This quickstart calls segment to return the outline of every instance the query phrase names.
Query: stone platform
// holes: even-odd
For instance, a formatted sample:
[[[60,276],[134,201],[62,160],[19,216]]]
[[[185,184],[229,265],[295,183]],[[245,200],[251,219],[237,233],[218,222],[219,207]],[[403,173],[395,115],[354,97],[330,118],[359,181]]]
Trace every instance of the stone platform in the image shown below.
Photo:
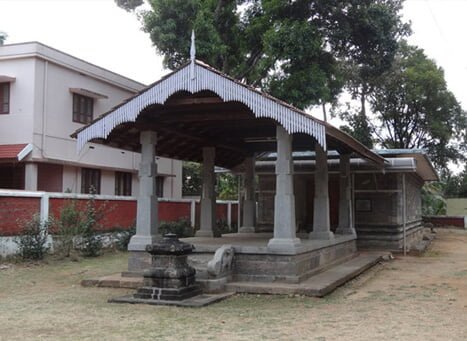
[[[195,249],[189,257],[189,262],[197,271],[197,281],[202,280],[208,277],[203,268],[203,264],[214,255],[215,251],[224,245],[230,245],[234,250],[235,254],[233,262],[231,280],[236,281],[276,282],[299,283],[316,273],[353,258],[357,253],[355,236],[347,235],[337,235],[331,240],[310,240],[307,235],[299,236],[302,242],[298,247],[288,250],[271,250],[267,245],[273,235],[269,233],[238,233],[236,234],[225,234],[220,238],[202,238],[196,237],[183,239],[183,241],[194,245]]]
[[[281,250],[270,250],[267,245],[272,235],[268,233],[242,234],[225,234],[220,238],[208,238],[196,237],[182,239],[187,243],[192,244],[196,247],[189,256],[189,264],[196,269],[196,281],[202,288],[205,294],[232,292],[266,293],[270,294],[279,293],[287,294],[294,293],[312,296],[322,296],[364,271],[378,261],[384,253],[370,253],[358,254],[356,248],[355,236],[338,235],[332,240],[311,240],[301,235],[301,245],[297,248],[289,251]],[[226,244],[234,250],[234,254],[230,272],[226,275],[214,276],[207,271],[208,262],[213,259],[214,253]],[[139,288],[145,286],[141,277],[127,277],[120,274],[83,281],[82,285],[133,288]]]
[[[348,261],[317,274],[300,283],[272,282],[238,281],[228,282],[225,287],[226,292],[218,294],[206,294],[200,295],[200,299],[195,303],[190,300],[179,303],[171,301],[164,301],[159,304],[168,305],[191,306],[202,306],[225,298],[237,293],[268,294],[295,294],[316,297],[322,297],[330,293],[338,287],[362,273],[382,260],[383,256],[387,256],[388,252],[365,252]],[[136,277],[122,277],[120,273],[114,275],[88,280],[82,282],[82,286],[88,286],[130,288],[135,288],[143,286],[143,279]],[[131,295],[122,297],[111,300],[115,303],[149,303],[138,299],[134,299]]]
[[[175,306],[188,307],[202,307],[213,303],[218,302],[231,296],[235,294],[234,292],[223,292],[225,293],[213,294],[203,294],[199,295],[183,300],[173,301],[175,300],[159,300],[136,298],[132,295],[131,295],[109,299],[108,303],[123,303],[138,304],[161,305]]]

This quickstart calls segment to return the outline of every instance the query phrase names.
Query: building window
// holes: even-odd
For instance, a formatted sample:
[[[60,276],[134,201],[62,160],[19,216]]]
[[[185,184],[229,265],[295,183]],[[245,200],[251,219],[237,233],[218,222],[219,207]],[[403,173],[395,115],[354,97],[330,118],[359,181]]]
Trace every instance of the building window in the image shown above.
[[[163,194],[164,181],[164,177],[162,176],[157,176],[156,179],[156,193],[157,197],[162,198],[164,193]]]
[[[81,193],[90,194],[100,194],[101,172],[99,169],[83,168],[82,167],[81,182]]]
[[[132,194],[132,174],[127,172],[115,172],[115,195],[127,196],[131,196]]]
[[[74,93],[73,94],[73,122],[81,123],[86,124],[91,122],[93,118],[93,112],[94,100],[93,98]]]
[[[0,83],[0,114],[9,114],[10,104],[10,83]]]

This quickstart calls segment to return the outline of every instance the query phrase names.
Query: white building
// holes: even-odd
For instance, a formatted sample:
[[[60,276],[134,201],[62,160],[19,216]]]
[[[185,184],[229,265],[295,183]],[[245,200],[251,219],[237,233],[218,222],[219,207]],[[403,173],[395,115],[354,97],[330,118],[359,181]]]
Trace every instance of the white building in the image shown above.
[[[69,137],[71,133],[121,102],[144,88],[142,84],[37,42],[0,46],[0,188],[86,193],[94,186],[98,194],[119,195],[138,195],[137,172],[139,168],[140,154],[90,143],[78,155],[75,140]],[[181,198],[181,188],[182,166],[180,161],[162,158],[158,161],[158,191],[160,196],[171,198]]]

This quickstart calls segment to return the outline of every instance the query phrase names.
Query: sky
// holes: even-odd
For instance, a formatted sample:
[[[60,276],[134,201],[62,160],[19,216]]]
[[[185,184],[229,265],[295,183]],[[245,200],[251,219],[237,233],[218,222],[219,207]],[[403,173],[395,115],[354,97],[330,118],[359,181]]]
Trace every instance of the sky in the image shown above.
[[[67,53],[145,84],[149,84],[157,80],[165,73],[162,66],[162,57],[158,55],[150,40],[149,35],[141,30],[141,25],[134,13],[129,13],[117,7],[113,0],[0,0],[0,30],[9,34],[5,44],[33,41],[38,41]],[[465,17],[467,10],[467,0],[406,0],[402,14],[405,21],[411,21],[413,33],[409,40],[413,44],[423,48],[428,56],[436,61],[444,70],[449,89],[454,93],[467,111],[467,88],[464,83],[467,78],[467,46],[466,42],[467,24]]]

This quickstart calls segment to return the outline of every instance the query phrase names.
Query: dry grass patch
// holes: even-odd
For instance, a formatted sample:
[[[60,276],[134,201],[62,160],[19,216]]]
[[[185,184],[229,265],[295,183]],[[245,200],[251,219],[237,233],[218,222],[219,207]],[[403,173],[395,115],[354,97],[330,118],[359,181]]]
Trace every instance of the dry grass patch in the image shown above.
[[[318,340],[435,340],[439,339],[464,340],[467,333],[467,285],[464,272],[467,267],[467,233],[452,234],[447,231],[439,233],[431,251],[440,253],[435,257],[406,257],[380,265],[352,281],[324,299],[296,296],[238,295],[219,303],[203,308],[186,308],[142,305],[112,304],[106,303],[109,298],[133,292],[125,289],[85,288],[78,285],[82,279],[111,274],[126,269],[127,257],[126,253],[111,253],[95,259],[84,259],[77,262],[52,260],[34,265],[16,264],[0,271],[0,340],[48,339],[107,340],[286,340],[295,339]]]

